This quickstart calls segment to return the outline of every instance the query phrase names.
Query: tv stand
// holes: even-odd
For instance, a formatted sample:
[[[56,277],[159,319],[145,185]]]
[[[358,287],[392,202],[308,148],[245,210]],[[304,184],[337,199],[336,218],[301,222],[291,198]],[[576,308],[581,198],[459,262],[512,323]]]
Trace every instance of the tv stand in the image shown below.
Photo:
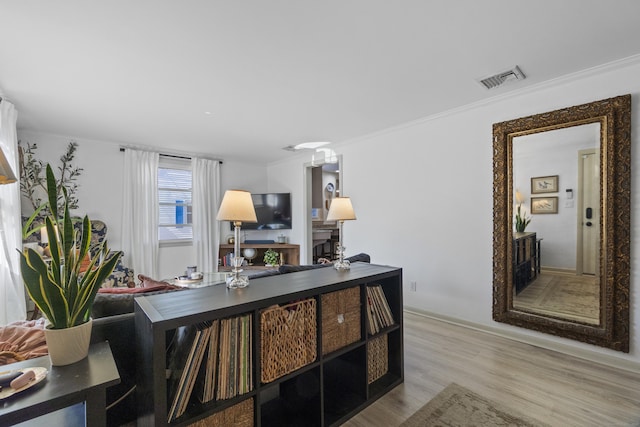
[[[284,260],[283,264],[299,265],[300,253],[300,246],[295,244],[287,244],[271,243],[267,244],[243,243],[240,245],[241,251],[246,248],[252,248],[256,249],[257,253],[256,257],[251,261],[253,265],[250,265],[243,267],[249,269],[254,268],[258,269],[266,267],[263,260],[266,250],[271,249],[279,253],[281,253]],[[234,244],[220,244],[219,249],[219,257],[222,261],[219,270],[222,271],[230,271],[231,267],[224,264],[224,257],[228,254],[234,251]]]

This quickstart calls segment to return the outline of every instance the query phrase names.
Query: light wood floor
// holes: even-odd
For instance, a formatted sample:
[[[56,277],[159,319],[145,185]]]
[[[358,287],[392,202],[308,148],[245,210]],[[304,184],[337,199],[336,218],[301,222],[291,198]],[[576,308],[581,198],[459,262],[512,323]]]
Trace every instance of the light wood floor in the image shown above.
[[[348,427],[397,426],[449,384],[455,382],[485,397],[502,403],[536,419],[554,426],[640,426],[640,375],[586,361],[552,351],[405,312],[404,322],[405,352],[405,383],[399,386],[343,425]]]

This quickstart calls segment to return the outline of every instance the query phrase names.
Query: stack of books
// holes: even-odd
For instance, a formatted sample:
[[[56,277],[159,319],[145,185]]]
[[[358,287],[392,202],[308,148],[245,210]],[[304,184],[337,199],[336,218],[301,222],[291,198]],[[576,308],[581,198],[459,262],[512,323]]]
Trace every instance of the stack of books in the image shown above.
[[[221,320],[220,329],[220,336],[217,391],[216,396],[217,400],[229,399],[246,393],[252,390],[253,381],[252,362],[251,316],[247,315]]]
[[[368,305],[367,310],[367,330],[370,335],[376,334],[382,330],[395,324],[392,313],[381,285],[366,286],[367,296],[367,301]]]
[[[211,329],[212,329],[209,341],[207,345],[207,355],[201,364],[196,383],[196,394],[199,400],[203,403],[212,400],[214,396],[215,382],[217,368],[219,348],[219,320],[213,320]]]
[[[228,266],[233,266],[233,260],[235,256],[234,253],[230,252],[220,258],[220,265],[223,266],[227,267]]]
[[[181,327],[176,330],[176,335],[170,348],[168,364],[168,386],[169,394],[172,398],[168,416],[168,422],[171,422],[184,413],[187,407],[204,352],[206,345],[209,341],[211,333],[210,323],[201,323],[200,324]]]
[[[184,414],[193,392],[202,404],[215,399],[229,399],[253,390],[252,352],[252,323],[250,314],[177,328],[173,343],[169,346],[167,366],[168,372],[168,389],[170,405],[168,415],[169,423]]]

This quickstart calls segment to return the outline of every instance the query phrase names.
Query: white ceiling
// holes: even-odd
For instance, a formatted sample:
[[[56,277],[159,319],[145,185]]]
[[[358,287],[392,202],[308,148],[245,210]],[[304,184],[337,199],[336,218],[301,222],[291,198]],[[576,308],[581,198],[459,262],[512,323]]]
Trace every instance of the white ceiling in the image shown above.
[[[197,153],[208,153],[228,159],[268,162],[292,155],[281,147],[307,141],[344,141],[510,91],[640,53],[640,0],[435,0],[226,0],[123,0],[101,1],[73,0],[0,0],[0,94],[15,104],[19,112],[18,129]],[[510,68],[518,64],[528,79],[489,91],[475,80]]]

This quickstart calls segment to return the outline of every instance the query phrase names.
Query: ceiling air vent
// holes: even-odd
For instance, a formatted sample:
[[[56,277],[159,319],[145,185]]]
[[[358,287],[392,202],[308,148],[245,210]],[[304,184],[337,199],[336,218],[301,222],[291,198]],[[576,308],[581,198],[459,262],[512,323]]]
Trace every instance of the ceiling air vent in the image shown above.
[[[526,77],[519,68],[520,67],[516,66],[511,69],[479,80],[480,83],[488,89],[492,89],[510,81],[521,80],[525,79]]]

